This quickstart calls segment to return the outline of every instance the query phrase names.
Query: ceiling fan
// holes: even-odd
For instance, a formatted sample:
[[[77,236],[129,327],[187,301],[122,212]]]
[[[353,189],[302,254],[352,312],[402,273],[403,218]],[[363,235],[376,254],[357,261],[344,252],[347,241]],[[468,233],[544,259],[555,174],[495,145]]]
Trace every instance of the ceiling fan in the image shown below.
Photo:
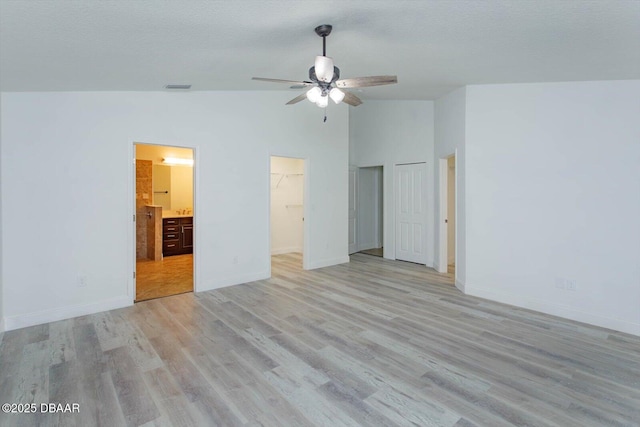
[[[363,102],[354,94],[344,89],[393,84],[397,83],[397,76],[374,76],[340,79],[340,69],[334,66],[333,59],[326,56],[326,37],[332,32],[332,25],[325,24],[315,28],[315,33],[323,39],[323,52],[321,56],[316,56],[314,65],[309,70],[309,80],[299,81],[254,77],[251,79],[261,81],[290,84],[293,89],[311,88],[309,90],[286,103],[286,105],[296,104],[305,98],[322,108],[327,108],[329,97],[337,104],[343,102],[354,107],[359,105]]]

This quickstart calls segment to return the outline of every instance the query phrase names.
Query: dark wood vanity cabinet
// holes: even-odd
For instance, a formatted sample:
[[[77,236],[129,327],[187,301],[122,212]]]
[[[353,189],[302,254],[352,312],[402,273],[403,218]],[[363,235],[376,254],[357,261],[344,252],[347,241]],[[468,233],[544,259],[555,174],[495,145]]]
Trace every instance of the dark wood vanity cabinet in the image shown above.
[[[183,254],[188,254],[193,252],[193,217],[178,217],[174,218],[163,218],[163,256],[167,256]]]

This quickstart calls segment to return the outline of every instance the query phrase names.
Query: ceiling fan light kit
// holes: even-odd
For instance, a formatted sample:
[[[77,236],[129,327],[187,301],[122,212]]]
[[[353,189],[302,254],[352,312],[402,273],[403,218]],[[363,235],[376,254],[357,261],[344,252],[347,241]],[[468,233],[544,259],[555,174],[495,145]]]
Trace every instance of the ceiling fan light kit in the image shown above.
[[[321,108],[327,108],[329,97],[336,104],[343,102],[352,106],[359,106],[363,102],[354,94],[343,89],[393,84],[397,83],[397,76],[374,76],[345,79],[340,79],[340,69],[335,66],[332,58],[326,55],[326,37],[332,32],[332,26],[325,24],[315,28],[315,33],[323,39],[323,55],[316,56],[314,64],[309,70],[309,81],[299,81],[254,77],[253,80],[290,84],[291,88],[298,89],[309,88],[305,94],[300,95],[289,101],[287,105],[298,103],[306,98]]]
[[[335,87],[330,90],[329,95],[333,101],[337,104],[341,103],[343,101],[345,97],[345,93],[341,90]]]

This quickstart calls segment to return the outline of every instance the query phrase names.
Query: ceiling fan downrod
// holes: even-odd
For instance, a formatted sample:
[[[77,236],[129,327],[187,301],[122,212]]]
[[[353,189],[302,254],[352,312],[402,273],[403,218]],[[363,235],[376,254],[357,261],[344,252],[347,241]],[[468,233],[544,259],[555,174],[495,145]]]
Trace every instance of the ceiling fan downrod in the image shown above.
[[[332,25],[326,24],[316,26],[315,31],[317,35],[323,38],[323,56],[326,56],[326,37],[329,36],[332,30]]]
[[[323,90],[323,93],[327,91],[330,84],[339,77],[336,74],[337,69],[334,65],[332,58],[326,56],[326,38],[331,32],[332,26],[328,24],[323,24],[315,28],[315,31],[318,36],[322,37],[323,41],[323,52],[322,56],[316,56],[315,65],[313,73],[310,72],[311,81],[317,81]],[[311,75],[311,74],[315,74],[315,80]]]

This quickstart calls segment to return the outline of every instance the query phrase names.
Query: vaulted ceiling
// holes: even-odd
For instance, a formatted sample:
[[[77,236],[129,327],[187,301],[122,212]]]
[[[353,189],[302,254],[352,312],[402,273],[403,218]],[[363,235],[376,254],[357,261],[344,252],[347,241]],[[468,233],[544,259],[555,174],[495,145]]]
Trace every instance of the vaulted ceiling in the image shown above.
[[[312,31],[318,24],[333,24],[333,32],[327,39],[327,53],[346,77],[392,74],[398,75],[398,85],[366,88],[357,94],[364,99],[434,99],[455,88],[469,84],[626,79],[640,79],[640,0],[574,1],[570,0],[404,1],[162,1],[158,0],[96,1],[23,1],[1,0],[0,5],[0,90],[7,91],[156,91],[168,84],[192,84],[192,90],[292,90],[282,85],[251,81],[252,76],[304,80],[316,54],[321,54],[322,40]]]

